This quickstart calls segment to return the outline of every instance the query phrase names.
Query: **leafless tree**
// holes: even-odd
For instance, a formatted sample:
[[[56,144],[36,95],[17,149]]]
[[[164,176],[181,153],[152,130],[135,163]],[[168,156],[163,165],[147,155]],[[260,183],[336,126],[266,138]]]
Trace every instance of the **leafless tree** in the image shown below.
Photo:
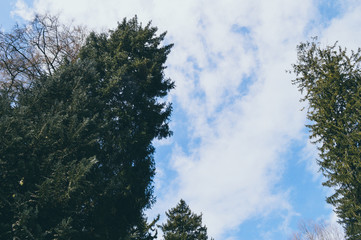
[[[2,88],[17,87],[22,87],[26,84],[29,84],[34,79],[43,75],[51,75],[65,60],[70,61],[76,60],[81,46],[84,44],[87,32],[84,27],[61,24],[58,16],[44,15],[36,15],[33,21],[24,26],[16,25],[10,33],[0,32],[0,83]]]
[[[292,240],[343,240],[345,239],[344,234],[342,229],[340,225],[329,223],[331,224],[320,223],[316,223],[312,221],[307,222],[303,221],[302,220],[299,224],[298,231],[294,233],[291,239]]]

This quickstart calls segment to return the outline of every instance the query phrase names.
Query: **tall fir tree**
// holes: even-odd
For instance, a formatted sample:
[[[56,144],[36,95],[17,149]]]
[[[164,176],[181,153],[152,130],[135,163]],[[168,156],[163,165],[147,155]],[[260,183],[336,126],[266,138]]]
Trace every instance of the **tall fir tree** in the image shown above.
[[[202,215],[198,215],[192,212],[189,207],[182,198],[175,208],[170,209],[166,214],[167,218],[168,218],[166,223],[161,225],[160,227],[163,232],[163,236],[165,240],[208,240],[207,230],[206,226],[202,226]]]
[[[168,125],[171,109],[171,104],[159,101],[174,87],[174,83],[163,75],[164,65],[172,45],[161,45],[166,34],[156,35],[157,29],[149,24],[143,27],[135,18],[120,22],[117,28],[107,34],[91,33],[76,60],[70,61],[66,59],[49,74],[42,73],[27,81],[20,87],[11,87],[7,84],[3,84],[0,90],[0,179],[0,239],[35,239],[39,240],[56,239],[126,239],[137,233],[143,239],[154,239],[156,236],[146,233],[154,225],[145,223],[144,210],[150,207],[154,201],[152,183],[155,170],[152,140],[156,138],[163,138],[171,135]],[[17,86],[21,85],[21,81],[17,81]]]
[[[318,163],[322,172],[327,180],[324,185],[335,188],[335,193],[327,198],[327,202],[333,205],[338,216],[346,231],[347,238],[355,240],[361,239],[361,70],[360,66],[361,60],[361,50],[352,51],[348,54],[347,50],[335,45],[322,48],[318,42],[314,41],[300,44],[298,48],[298,62],[293,67],[297,77],[293,82],[304,95],[303,101],[307,101],[309,105],[307,117],[310,121],[311,139],[318,144],[320,153]]]

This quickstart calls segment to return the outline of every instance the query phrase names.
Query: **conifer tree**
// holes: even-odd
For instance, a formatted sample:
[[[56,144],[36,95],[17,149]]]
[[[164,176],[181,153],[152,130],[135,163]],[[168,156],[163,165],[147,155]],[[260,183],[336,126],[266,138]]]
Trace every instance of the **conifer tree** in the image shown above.
[[[318,163],[322,172],[327,179],[324,185],[335,188],[335,193],[327,198],[327,202],[333,205],[338,216],[346,231],[348,239],[361,239],[361,70],[360,66],[361,60],[361,50],[351,51],[349,55],[347,50],[335,45],[322,48],[316,41],[299,44],[298,49],[298,62],[293,67],[297,77],[293,82],[304,95],[303,101],[307,101],[309,105],[308,111],[309,127],[311,131],[311,138],[319,147],[319,158]]]
[[[160,227],[163,232],[163,236],[165,240],[208,240],[207,230],[206,226],[202,226],[202,215],[198,215],[192,212],[189,207],[182,198],[175,208],[170,209],[166,214],[168,218],[166,223],[161,225]]]
[[[165,34],[156,35],[157,29],[149,24],[144,27],[134,18],[120,22],[115,30],[101,34],[91,33],[75,60],[65,58],[50,72],[42,72],[26,79],[26,74],[14,85],[0,83],[0,239],[87,239],[91,240],[132,239],[132,234],[143,239],[154,239],[156,236],[146,233],[154,225],[145,223],[144,210],[150,207],[154,201],[152,182],[155,170],[152,139],[171,136],[168,124],[171,111],[171,104],[160,101],[174,86],[173,82],[165,77],[163,72],[165,62],[172,46],[162,44]],[[0,79],[3,83],[8,81],[10,74]]]

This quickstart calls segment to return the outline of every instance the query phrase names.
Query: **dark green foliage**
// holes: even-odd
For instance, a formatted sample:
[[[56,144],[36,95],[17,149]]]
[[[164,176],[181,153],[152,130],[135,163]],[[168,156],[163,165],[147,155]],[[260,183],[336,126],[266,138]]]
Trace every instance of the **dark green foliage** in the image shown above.
[[[176,207],[169,210],[166,214],[168,218],[166,223],[161,225],[160,227],[164,234],[164,240],[206,240],[208,239],[206,226],[202,226],[202,215],[199,215],[192,213],[189,207],[184,200],[180,200],[180,201]]]
[[[157,238],[157,234],[158,234],[156,227],[156,224],[159,219],[159,214],[156,219],[155,219],[150,223],[148,225],[147,220],[144,216],[140,223],[137,224],[130,232],[129,237],[126,238],[126,240],[152,240]]]
[[[128,239],[136,234],[143,239],[155,239],[154,235],[149,232],[155,223],[148,225],[142,212],[154,202],[152,183],[155,169],[153,155],[152,139],[167,137],[171,134],[168,125],[171,109],[170,104],[159,102],[159,98],[164,97],[174,86],[170,80],[163,77],[164,64],[170,51],[171,45],[162,47],[161,43],[165,35],[156,36],[156,28],[149,25],[142,27],[135,18],[128,21],[124,20],[116,29],[108,34],[91,34],[76,61],[66,61],[50,75],[44,75],[36,78],[12,95],[11,88],[0,88],[0,239]]]
[[[312,122],[308,126],[311,131],[311,138],[318,144],[320,153],[318,162],[323,173],[327,179],[324,185],[335,188],[335,193],[327,198],[327,202],[335,206],[336,212],[345,228],[348,239],[361,239],[361,233],[361,120],[361,76],[360,72],[361,50],[347,54],[347,50],[337,46],[329,46],[323,49],[315,42],[307,43],[298,45],[298,63],[294,65],[294,71],[298,77],[293,81],[305,95],[304,100],[309,102],[308,118]]]

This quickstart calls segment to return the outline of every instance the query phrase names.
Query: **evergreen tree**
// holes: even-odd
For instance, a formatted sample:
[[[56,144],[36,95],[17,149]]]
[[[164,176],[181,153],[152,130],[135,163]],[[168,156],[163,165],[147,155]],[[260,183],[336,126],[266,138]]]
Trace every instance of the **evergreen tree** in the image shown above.
[[[321,48],[317,42],[309,42],[298,45],[298,62],[293,67],[297,77],[293,82],[304,95],[303,101],[308,101],[309,105],[308,112],[308,118],[310,122],[311,138],[318,144],[320,153],[318,162],[323,173],[327,180],[324,185],[335,188],[335,193],[327,198],[327,202],[333,205],[337,214],[345,228],[348,239],[361,239],[361,233],[361,121],[361,74],[360,70],[361,50],[348,54],[346,50],[336,45]]]
[[[116,29],[108,34],[91,34],[74,62],[65,59],[52,72],[35,75],[24,83],[18,80],[15,88],[3,83],[0,93],[0,239],[127,239],[136,233],[144,239],[154,239],[156,236],[146,233],[153,225],[146,224],[143,211],[154,203],[152,182],[155,171],[152,139],[171,136],[168,124],[172,106],[165,102],[159,102],[174,86],[173,82],[165,78],[163,73],[165,61],[172,45],[160,46],[166,34],[156,35],[157,29],[149,24],[144,27],[134,18],[128,21],[121,22]],[[9,81],[6,77],[0,81]]]
[[[193,214],[189,207],[184,200],[181,199],[177,206],[169,210],[166,214],[168,218],[166,223],[161,225],[160,227],[164,234],[164,240],[206,240],[208,239],[206,226],[202,226],[202,215]]]
[[[156,228],[156,224],[159,219],[160,216],[158,215],[156,219],[154,219],[151,223],[147,223],[147,221],[146,217],[143,217],[142,221],[136,226],[132,229],[130,233],[128,238],[125,240],[150,240],[157,239],[158,232]]]

